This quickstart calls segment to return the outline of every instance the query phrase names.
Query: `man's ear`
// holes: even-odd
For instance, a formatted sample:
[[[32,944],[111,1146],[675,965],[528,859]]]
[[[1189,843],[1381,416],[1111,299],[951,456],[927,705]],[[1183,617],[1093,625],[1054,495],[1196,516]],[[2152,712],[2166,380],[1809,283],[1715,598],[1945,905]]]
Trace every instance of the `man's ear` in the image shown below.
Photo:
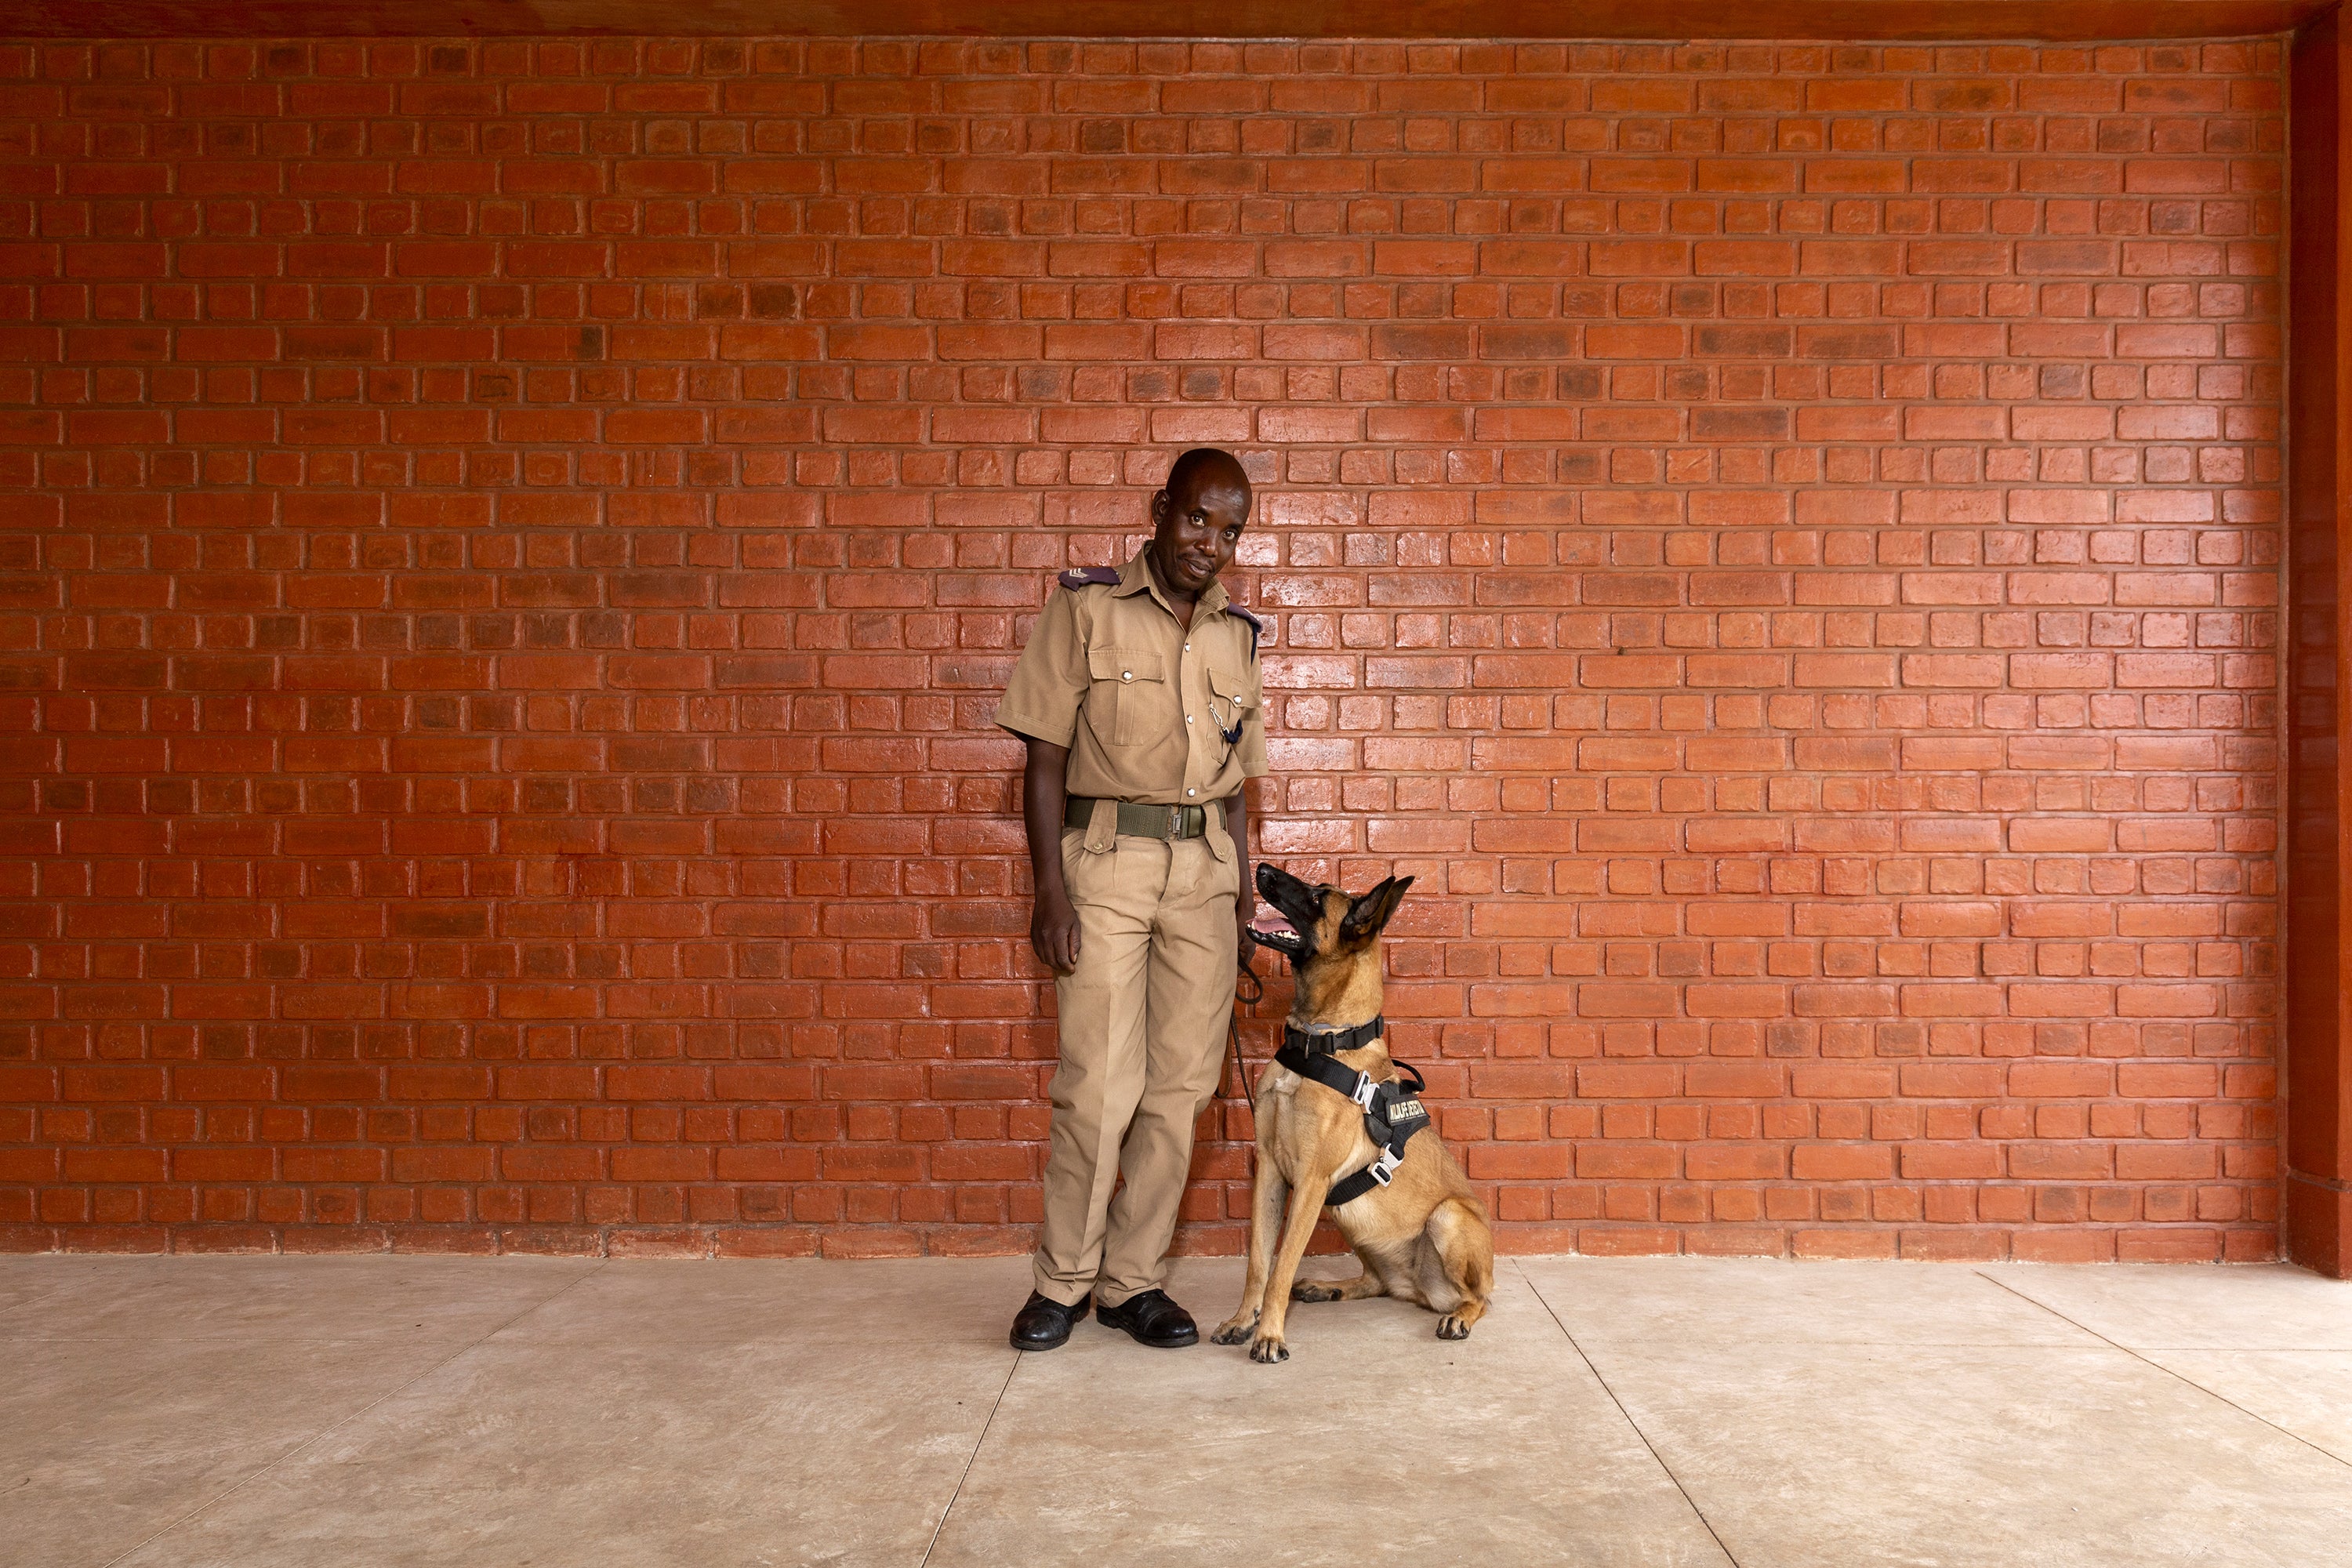
[[[1342,935],[1354,941],[1377,934],[1391,919],[1414,879],[1409,876],[1402,879],[1390,878],[1353,902],[1342,921]]]

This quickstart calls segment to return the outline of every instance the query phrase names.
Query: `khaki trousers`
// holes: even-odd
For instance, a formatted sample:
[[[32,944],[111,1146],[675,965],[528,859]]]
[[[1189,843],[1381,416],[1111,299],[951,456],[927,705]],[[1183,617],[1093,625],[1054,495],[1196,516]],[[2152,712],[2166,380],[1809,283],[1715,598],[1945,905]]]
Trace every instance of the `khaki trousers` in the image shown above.
[[[1079,951],[1074,973],[1058,978],[1059,1065],[1049,1087],[1053,1110],[1040,1237],[1034,1262],[1035,1289],[1068,1306],[1094,1295],[1108,1307],[1160,1286],[1189,1168],[1196,1119],[1216,1089],[1235,983],[1237,858],[1220,859],[1206,838],[1168,841],[1116,836],[1098,850],[1085,847],[1098,836],[1070,830],[1061,837],[1065,878],[1079,922]]]

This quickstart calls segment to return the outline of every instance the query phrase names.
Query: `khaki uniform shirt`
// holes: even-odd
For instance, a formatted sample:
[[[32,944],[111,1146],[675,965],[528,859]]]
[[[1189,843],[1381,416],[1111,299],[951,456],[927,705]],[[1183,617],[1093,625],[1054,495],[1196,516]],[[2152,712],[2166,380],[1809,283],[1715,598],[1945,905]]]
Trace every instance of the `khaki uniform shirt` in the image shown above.
[[[1118,583],[1060,588],[1050,595],[993,717],[1003,729],[1069,748],[1067,794],[1149,804],[1210,805],[1234,794],[1244,780],[1268,773],[1255,626],[1231,604],[1223,584],[1213,583],[1200,595],[1189,631],[1180,624],[1140,552],[1119,570]],[[1212,839],[1223,841],[1222,812],[1209,812]]]

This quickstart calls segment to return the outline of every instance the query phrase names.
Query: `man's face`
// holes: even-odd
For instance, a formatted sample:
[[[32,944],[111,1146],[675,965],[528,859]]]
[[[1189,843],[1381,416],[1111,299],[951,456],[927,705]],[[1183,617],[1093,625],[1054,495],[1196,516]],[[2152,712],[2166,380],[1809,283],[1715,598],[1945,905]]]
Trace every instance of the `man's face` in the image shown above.
[[[1154,495],[1153,505],[1155,533],[1150,552],[1165,586],[1175,592],[1192,596],[1203,592],[1231,563],[1246,521],[1251,500],[1247,487],[1228,476],[1197,472],[1181,477]]]

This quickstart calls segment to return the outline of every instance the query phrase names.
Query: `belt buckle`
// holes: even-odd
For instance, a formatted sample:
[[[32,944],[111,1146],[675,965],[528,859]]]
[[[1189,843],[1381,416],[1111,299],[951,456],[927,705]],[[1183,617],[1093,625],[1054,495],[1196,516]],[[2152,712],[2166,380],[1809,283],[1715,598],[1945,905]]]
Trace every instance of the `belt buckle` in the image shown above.
[[[1166,808],[1169,814],[1165,840],[1171,845],[1181,837],[1182,817],[1183,807],[1180,805],[1172,805]]]

